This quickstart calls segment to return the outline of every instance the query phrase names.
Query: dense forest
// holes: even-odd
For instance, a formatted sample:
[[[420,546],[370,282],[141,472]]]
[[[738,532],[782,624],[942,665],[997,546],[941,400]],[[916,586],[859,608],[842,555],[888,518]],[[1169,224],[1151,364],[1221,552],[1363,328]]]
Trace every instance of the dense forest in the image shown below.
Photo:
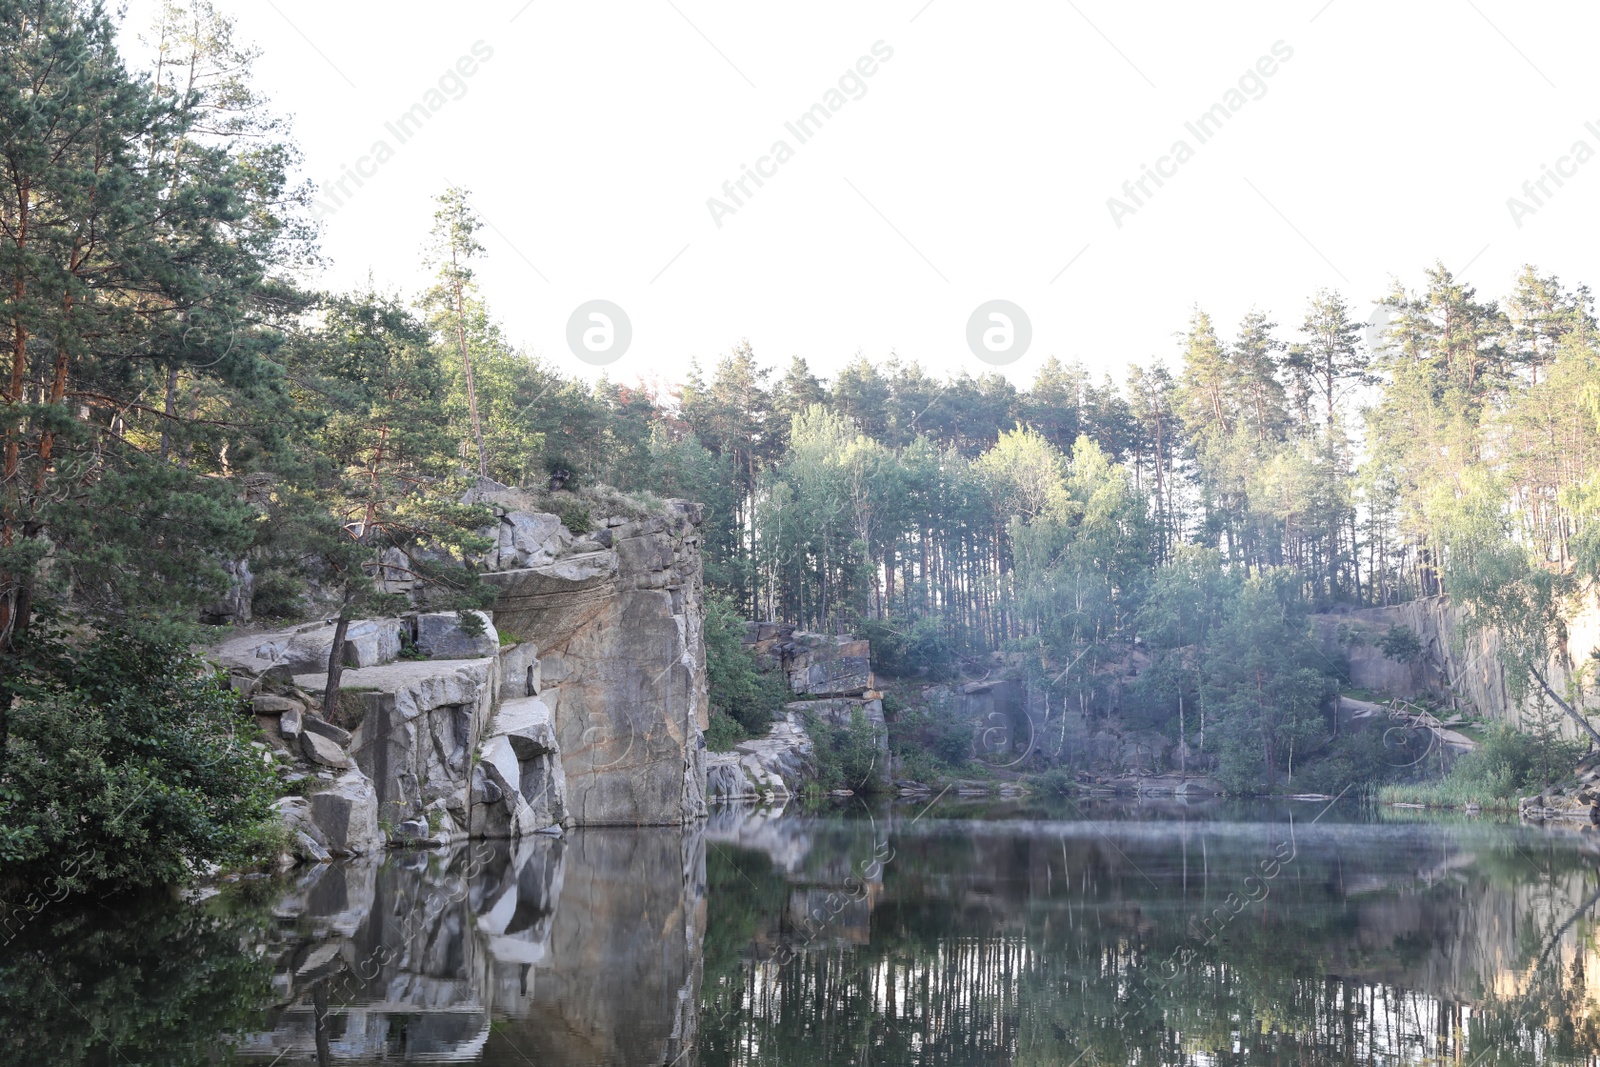
[[[474,279],[485,254],[465,191],[450,188],[416,210],[433,235],[418,255],[435,280],[422,292],[315,292],[303,282],[317,255],[309,187],[296,184],[297,149],[249,81],[254,54],[205,0],[169,3],[146,37],[152,65],[131,71],[102,8],[73,0],[0,1],[0,287],[7,358],[0,493],[0,791],[15,815],[0,832],[6,856],[35,855],[52,835],[49,804],[126,790],[126,763],[65,760],[65,725],[103,714],[112,676],[138,677],[147,707],[192,724],[210,704],[165,669],[242,559],[254,569],[256,613],[289,618],[314,608],[345,620],[386,607],[378,564],[409,567],[459,606],[489,603],[470,562],[485,515],[458,502],[477,477],[536,487],[563,469],[572,483],[706,503],[707,582],[737,615],[872,635],[886,666],[912,675],[990,651],[1017,652],[1036,683],[1068,696],[1135,644],[1153,658],[1144,684],[1152,716],[1167,723],[1184,701],[1208,714],[1240,781],[1273,781],[1314,734],[1339,671],[1311,648],[1302,619],[1310,610],[1456,592],[1505,633],[1528,678],[1556,635],[1562,605],[1593,571],[1600,414],[1600,342],[1588,289],[1527,268],[1491,299],[1436,264],[1399,280],[1388,294],[1314,293],[1288,323],[1254,310],[1232,327],[1195,308],[1170,353],[1092,353],[1092,365],[1044,359],[1026,389],[1001,374],[929,373],[914,357],[856,358],[826,380],[797,355],[774,359],[742,340],[663,387],[573,377],[506,337]],[[209,803],[177,733],[158,746],[121,748],[146,779],[189,784],[133,795],[118,824],[185,822],[187,857],[205,853],[230,817]],[[130,644],[81,640],[84,629],[146,641],[157,666],[130,664]],[[1378,295],[1385,315],[1371,337],[1357,306]]]
[[[1492,301],[1438,264],[1382,296],[1371,329],[1340,293],[1316,292],[1291,326],[1251,310],[1228,337],[1204,310],[1195,308],[1173,351],[1096,380],[1082,365],[1046,359],[1025,391],[1000,375],[932,377],[914,361],[857,359],[826,384],[797,356],[780,370],[760,363],[747,344],[691,375],[675,396],[629,396],[629,409],[649,405],[649,447],[619,439],[590,476],[711,500],[715,582],[748,614],[820,629],[864,629],[910,667],[995,649],[1023,652],[1034,683],[1082,695],[1100,667],[1138,646],[1155,658],[1139,689],[1159,719],[1172,720],[1184,695],[1252,755],[1237,782],[1277,781],[1293,757],[1327,732],[1321,709],[1341,670],[1307,640],[1304,614],[1341,605],[1377,605],[1453,591],[1506,636],[1513,684],[1537,684],[1564,607],[1595,568],[1593,455],[1600,440],[1600,349],[1589,291],[1527,267]],[[1549,691],[1547,699],[1581,706],[1581,694]]]

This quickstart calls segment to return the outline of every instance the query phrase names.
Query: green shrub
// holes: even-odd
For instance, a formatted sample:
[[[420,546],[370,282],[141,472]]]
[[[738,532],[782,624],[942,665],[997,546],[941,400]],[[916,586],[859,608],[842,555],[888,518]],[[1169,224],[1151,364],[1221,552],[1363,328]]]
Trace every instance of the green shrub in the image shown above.
[[[409,627],[403,626],[397,631],[401,648],[398,654],[398,659],[416,661],[426,660],[428,655],[418,648],[411,634]]]
[[[930,784],[940,781],[950,772],[951,768],[932,757],[930,753],[919,749],[895,755],[895,764],[898,775],[902,778],[925,784]]]
[[[1493,797],[1510,799],[1522,795],[1570,772],[1574,764],[1586,747],[1583,742],[1542,739],[1504,725],[1495,725],[1476,750],[1459,758],[1447,777]]]
[[[1421,658],[1423,648],[1420,638],[1409,626],[1402,624],[1390,627],[1377,641],[1377,646],[1386,657],[1402,663],[1413,663]]]
[[[723,752],[732,750],[736,744],[748,738],[749,734],[737,720],[719,710],[713,710],[710,715],[708,727],[704,735],[707,750],[714,752]]]
[[[1487,808],[1514,808],[1517,798],[1537,791],[1571,773],[1574,764],[1587,747],[1583,742],[1563,740],[1521,732],[1501,723],[1491,728],[1477,749],[1460,757],[1443,779],[1388,787],[1379,793],[1384,802],[1456,807],[1473,802]]]
[[[710,704],[713,712],[721,712],[736,720],[751,736],[764,736],[774,718],[791,694],[780,671],[760,672],[753,653],[742,644],[747,625],[733,604],[722,596],[707,596],[704,632]]]
[[[923,775],[944,773],[964,767],[971,759],[974,730],[971,723],[960,718],[951,699],[899,710],[887,724],[890,749],[903,772],[914,778],[909,769],[914,765],[920,768],[926,763]]]
[[[80,648],[35,641],[30,674],[20,682],[21,696],[12,707],[0,806],[0,888],[9,891],[45,884],[65,890],[114,889],[182,883],[207,864],[240,864],[272,847],[275,822],[270,819],[278,773],[250,743],[259,733],[253,716],[208,665],[179,646],[111,632]]]
[[[1385,731],[1377,727],[1358,731],[1346,731],[1323,748],[1297,763],[1292,781],[1286,785],[1295,792],[1338,794],[1347,790],[1346,795],[1370,795],[1373,788],[1404,773],[1419,753],[1409,753],[1400,748],[1392,748],[1385,742]]]
[[[853,709],[849,726],[838,726],[813,713],[806,713],[807,729],[813,741],[817,768],[817,784],[825,789],[849,789],[858,793],[875,793],[885,787],[886,769],[883,765],[879,731],[860,709]]]
[[[1040,792],[1050,795],[1074,795],[1078,790],[1078,785],[1074,776],[1067,768],[1056,767],[1044,772],[1030,779],[1032,783]]]
[[[589,507],[579,498],[554,493],[549,495],[547,502],[564,526],[575,535],[580,536],[593,530],[594,524]]]
[[[296,619],[304,612],[304,594],[306,586],[304,579],[280,569],[270,569],[256,577],[251,602],[253,616],[264,619]]]

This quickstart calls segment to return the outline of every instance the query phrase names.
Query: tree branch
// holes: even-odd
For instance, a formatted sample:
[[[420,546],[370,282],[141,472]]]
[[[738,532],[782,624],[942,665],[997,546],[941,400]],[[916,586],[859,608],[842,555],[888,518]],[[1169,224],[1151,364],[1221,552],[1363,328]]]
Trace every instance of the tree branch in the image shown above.
[[[1560,709],[1582,727],[1583,729],[1596,744],[1600,744],[1600,733],[1589,722],[1586,717],[1576,710],[1553,689],[1540,671],[1530,664],[1528,669],[1544,691],[1557,705]]]

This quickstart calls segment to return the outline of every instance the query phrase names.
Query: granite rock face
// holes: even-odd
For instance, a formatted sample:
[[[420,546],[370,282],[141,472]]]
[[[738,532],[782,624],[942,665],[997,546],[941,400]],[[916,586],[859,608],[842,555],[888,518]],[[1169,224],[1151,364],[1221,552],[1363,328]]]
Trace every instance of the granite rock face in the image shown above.
[[[308,799],[312,821],[324,836],[326,847],[335,854],[365,854],[375,852],[385,847],[385,840],[378,827],[378,804],[373,782],[358,770],[352,769],[342,774],[328,787],[311,795]]]
[[[212,653],[238,691],[248,696],[263,736],[311,800],[280,808],[301,859],[319,860],[390,844],[438,848],[468,838],[523,838],[580,825],[681,825],[705,815],[704,730],[707,712],[698,505],[671,501],[664,512],[601,520],[600,528],[575,538],[553,514],[510,510],[528,495],[483,482],[470,498],[495,503],[505,537],[490,564],[540,562],[488,573],[501,595],[493,616],[479,612],[481,627],[466,626],[454,611],[350,622],[339,693],[324,715],[326,675],[334,628],[331,621],[235,636]]]
[[[703,733],[708,713],[703,639],[700,630],[703,613],[698,505],[669,500],[666,514],[604,519],[602,528],[573,543],[573,548],[603,546],[535,566],[495,571],[484,576],[499,590],[494,616],[501,631],[532,641],[540,650],[542,701],[550,708],[567,788],[567,809],[575,825],[678,825],[704,815]]]
[[[1537,721],[1537,697],[1532,691],[1519,697],[1508,682],[1498,635],[1491,630],[1472,631],[1468,609],[1442,595],[1395,605],[1310,616],[1314,634],[1328,656],[1345,655],[1350,665],[1352,685],[1394,697],[1411,698],[1427,694],[1451,708],[1523,727]],[[1544,667],[1545,676],[1557,692],[1565,692],[1577,666],[1583,664],[1600,644],[1600,610],[1595,590],[1587,590],[1577,608],[1565,620],[1565,643]],[[1405,625],[1419,638],[1423,650],[1418,661],[1406,664],[1386,657],[1376,642],[1391,627]],[[1559,727],[1566,736],[1579,737],[1577,726],[1563,716]]]
[[[399,660],[400,640],[377,649],[378,664],[348,667],[341,674],[341,691],[327,720],[323,716],[327,645],[319,658],[299,656],[307,633],[322,637],[320,626],[235,638],[215,654],[230,669],[236,688],[246,693],[272,758],[288,761],[289,781],[300,782],[304,797],[286,797],[279,804],[280,818],[288,830],[294,857],[314,862],[401,845],[439,847],[471,837],[515,837],[560,831],[570,821],[558,748],[548,709],[534,695],[543,687],[537,650],[524,642],[502,648],[489,620],[482,635],[462,634],[454,613],[447,613],[436,632],[476,642],[488,637],[495,654],[471,659]],[[352,622],[351,631],[374,635],[418,626],[418,619]],[[287,675],[288,663],[315,666],[314,672]],[[464,650],[445,641],[438,649],[448,655]]]
[[[797,631],[793,626],[769,622],[748,623],[744,643],[764,669],[782,669],[792,692],[799,696],[827,697],[862,695],[873,685],[869,641],[849,635],[829,635]]]
[[[566,819],[566,781],[550,708],[537,695],[504,702],[494,717],[488,736],[480,746],[480,759],[472,785],[474,798],[481,793],[484,799],[474,809],[481,812],[482,823],[474,828],[482,836],[518,837],[560,826]]]
[[[729,752],[706,753],[706,793],[708,800],[721,801],[749,799],[781,800],[798,794],[806,782],[815,776],[813,743],[799,715],[790,715],[774,723],[766,736],[740,742]]]
[[[492,570],[515,569],[542,565],[554,561],[573,541],[572,535],[563,526],[558,516],[547,513],[510,512],[501,517]]]
[[[381,851],[387,843],[377,821],[377,798],[372,782],[353,767],[306,797],[288,796],[276,801],[280,819],[296,843],[295,850],[301,860],[323,862],[336,856],[369,855]]]
[[[447,843],[473,835],[475,823],[484,837],[491,826],[506,836],[513,827],[524,833],[537,829],[516,818],[520,802],[515,795],[488,796],[472,788],[475,760],[495,714],[500,676],[497,660],[488,657],[470,660],[406,661],[344,671],[336,725],[350,732],[349,752],[356,765],[375,785],[381,822],[396,828],[420,822],[429,832],[418,836],[415,826],[406,826],[402,835],[409,842]],[[320,675],[302,675],[294,681],[308,692],[320,692],[325,679]]]

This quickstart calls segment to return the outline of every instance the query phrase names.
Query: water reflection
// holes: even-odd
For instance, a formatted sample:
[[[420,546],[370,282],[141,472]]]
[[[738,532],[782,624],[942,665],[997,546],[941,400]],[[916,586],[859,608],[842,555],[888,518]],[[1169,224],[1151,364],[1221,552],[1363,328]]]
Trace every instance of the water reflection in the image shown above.
[[[1313,807],[1038,805],[1009,803],[783,813],[725,810],[692,830],[607,830],[314,868],[292,882],[236,886],[199,904],[155,899],[47,913],[0,954],[0,1061],[7,1063],[209,1063],[302,1064],[424,1062],[536,1064],[1586,1063],[1600,1050],[1600,889],[1594,836],[1472,821],[1444,825],[1337,808],[1312,825]]]
[[[539,837],[514,844],[481,842],[450,853],[410,853],[376,864],[317,868],[275,907],[289,934],[279,948],[273,986],[279,1000],[265,1028],[241,1041],[244,1057],[272,1062],[658,1063],[673,1060],[692,1043],[704,916],[704,857],[699,834],[650,830],[587,832],[565,841]]]
[[[1145,807],[1134,813],[1085,809],[1012,813],[1010,821],[894,820],[869,832],[858,823],[808,828],[813,861],[787,857],[781,885],[755,876],[770,864],[771,847],[711,856],[711,928],[725,921],[750,932],[743,949],[708,941],[701,1063],[934,1064],[1131,1063],[1593,1063],[1600,1039],[1600,972],[1591,923],[1600,890],[1590,837],[1487,824],[1352,823],[1291,821],[1283,810],[1240,821],[1147,821]],[[886,831],[896,852],[871,903],[870,940],[844,948],[795,921],[792,893],[846,852],[861,856]]]

